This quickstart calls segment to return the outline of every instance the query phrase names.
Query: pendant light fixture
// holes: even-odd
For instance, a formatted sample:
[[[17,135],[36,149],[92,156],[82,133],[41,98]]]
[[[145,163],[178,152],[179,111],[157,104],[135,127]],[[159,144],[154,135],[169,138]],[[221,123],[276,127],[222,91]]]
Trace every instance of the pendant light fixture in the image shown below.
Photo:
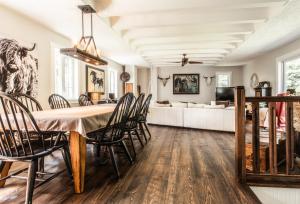
[[[98,51],[94,40],[93,33],[93,13],[97,13],[96,12],[90,5],[82,5],[77,7],[82,11],[82,36],[79,42],[72,48],[64,48],[59,51],[63,54],[94,65],[107,65],[107,62],[99,57]],[[85,36],[84,27],[84,15],[87,15],[90,14],[91,28],[91,32],[89,36]]]

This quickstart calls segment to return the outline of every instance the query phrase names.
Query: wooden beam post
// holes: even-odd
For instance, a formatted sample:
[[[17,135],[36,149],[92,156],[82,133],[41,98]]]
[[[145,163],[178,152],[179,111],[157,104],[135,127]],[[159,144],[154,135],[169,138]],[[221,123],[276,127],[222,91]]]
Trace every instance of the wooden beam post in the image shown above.
[[[245,90],[243,86],[237,86],[235,90],[235,170],[236,178],[238,182],[245,183],[246,181],[246,171],[245,158],[246,160],[245,153]]]

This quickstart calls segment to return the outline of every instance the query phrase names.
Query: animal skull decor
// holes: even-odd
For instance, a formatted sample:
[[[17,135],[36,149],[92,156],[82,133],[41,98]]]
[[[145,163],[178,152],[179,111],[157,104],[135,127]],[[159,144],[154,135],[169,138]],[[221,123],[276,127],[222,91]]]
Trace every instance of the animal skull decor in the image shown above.
[[[158,75],[158,79],[162,81],[164,87],[165,87],[167,83],[170,78],[170,76],[166,78],[163,78],[159,76]]]
[[[203,77],[205,80],[207,86],[210,86],[211,85],[213,80],[215,77],[216,76],[206,76],[204,75]]]

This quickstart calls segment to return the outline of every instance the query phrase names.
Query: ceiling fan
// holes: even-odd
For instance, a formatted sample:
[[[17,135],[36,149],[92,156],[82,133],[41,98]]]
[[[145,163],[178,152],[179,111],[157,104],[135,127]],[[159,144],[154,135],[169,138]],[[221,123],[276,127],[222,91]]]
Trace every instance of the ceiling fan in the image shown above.
[[[190,61],[188,57],[187,59],[187,54],[183,54],[183,57],[181,61],[175,62],[169,62],[172,63],[181,63],[181,65],[182,67],[186,65],[187,64],[203,64],[203,62],[197,61]]]

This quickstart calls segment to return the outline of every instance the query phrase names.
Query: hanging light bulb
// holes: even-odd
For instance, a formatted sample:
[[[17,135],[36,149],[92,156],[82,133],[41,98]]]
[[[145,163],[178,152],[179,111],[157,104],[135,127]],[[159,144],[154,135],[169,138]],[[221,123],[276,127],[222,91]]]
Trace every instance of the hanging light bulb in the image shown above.
[[[100,56],[95,43],[93,35],[93,13],[97,13],[96,12],[90,5],[81,5],[83,6],[78,6],[79,8],[82,12],[82,36],[78,43],[72,48],[64,48],[60,50],[61,53],[89,63],[96,65],[107,65],[107,62],[99,57]],[[86,14],[90,14],[91,22],[91,32],[90,36],[85,36],[84,31],[84,15]]]

